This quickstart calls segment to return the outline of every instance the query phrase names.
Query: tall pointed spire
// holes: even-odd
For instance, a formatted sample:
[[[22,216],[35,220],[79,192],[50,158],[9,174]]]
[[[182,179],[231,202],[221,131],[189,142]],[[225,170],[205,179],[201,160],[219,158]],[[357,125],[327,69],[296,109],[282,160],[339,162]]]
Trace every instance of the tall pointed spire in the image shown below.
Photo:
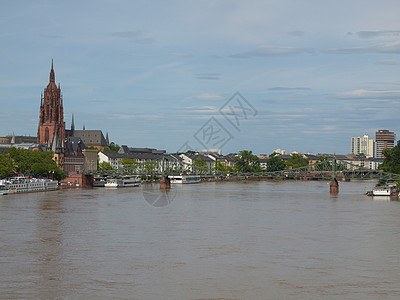
[[[55,74],[53,66],[53,58],[52,61],[50,76],[50,82],[55,82]]]
[[[71,129],[72,133],[73,132],[75,127],[74,122],[74,114],[72,114]]]

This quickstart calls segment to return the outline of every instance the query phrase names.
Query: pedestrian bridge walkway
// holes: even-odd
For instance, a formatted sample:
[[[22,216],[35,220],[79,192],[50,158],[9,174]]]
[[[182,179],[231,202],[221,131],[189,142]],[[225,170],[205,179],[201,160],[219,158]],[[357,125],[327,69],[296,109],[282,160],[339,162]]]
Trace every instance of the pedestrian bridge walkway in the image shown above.
[[[216,170],[212,168],[204,168],[191,165],[175,160],[171,160],[167,158],[160,158],[162,159],[127,166],[121,169],[85,172],[85,175],[104,176],[110,176],[133,175],[157,177],[178,174],[198,174],[205,177],[226,178],[263,178],[274,179],[323,180],[327,180],[335,178],[339,180],[354,179],[371,179],[394,180],[400,180],[400,174],[394,174],[385,172],[381,170],[374,170],[368,169],[362,166],[355,165],[349,162],[330,158],[324,160],[304,167],[288,169],[272,172],[265,171],[252,173],[247,173]]]

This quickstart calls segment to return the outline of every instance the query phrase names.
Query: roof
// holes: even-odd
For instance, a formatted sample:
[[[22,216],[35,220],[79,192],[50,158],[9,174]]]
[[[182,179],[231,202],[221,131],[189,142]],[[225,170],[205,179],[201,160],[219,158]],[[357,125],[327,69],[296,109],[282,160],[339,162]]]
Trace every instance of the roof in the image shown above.
[[[107,146],[107,143],[101,130],[74,130],[73,135],[73,137],[77,137],[81,138],[81,139],[86,146]]]
[[[152,148],[137,148],[129,147],[126,145],[122,145],[119,150],[118,152],[121,153],[149,153],[158,154],[162,154],[166,153],[166,150],[159,150]]]
[[[100,152],[110,158],[119,159],[127,158],[135,160],[153,160],[160,159],[163,157],[167,158],[169,157],[176,160],[181,160],[181,158],[177,158],[176,156],[172,155],[167,155],[156,153],[125,153],[105,152]]]
[[[67,144],[68,148],[69,156],[76,156],[79,145],[80,144],[81,149],[85,149],[86,147],[84,142],[82,142],[81,138],[77,137],[70,137],[69,139],[68,137],[68,142]]]

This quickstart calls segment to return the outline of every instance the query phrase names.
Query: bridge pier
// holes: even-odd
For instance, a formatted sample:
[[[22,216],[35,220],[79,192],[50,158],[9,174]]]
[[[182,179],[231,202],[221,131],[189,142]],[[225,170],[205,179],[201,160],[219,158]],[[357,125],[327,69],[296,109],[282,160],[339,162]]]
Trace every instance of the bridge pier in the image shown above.
[[[337,194],[339,191],[339,184],[336,178],[334,178],[330,183],[330,193],[333,194]]]
[[[160,189],[166,190],[171,188],[171,185],[170,180],[168,176],[162,176],[160,179]]]

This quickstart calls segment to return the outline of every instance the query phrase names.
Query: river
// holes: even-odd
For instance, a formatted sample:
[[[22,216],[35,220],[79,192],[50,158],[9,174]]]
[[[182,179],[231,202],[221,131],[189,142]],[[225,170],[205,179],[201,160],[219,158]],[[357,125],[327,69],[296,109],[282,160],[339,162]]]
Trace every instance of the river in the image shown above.
[[[340,193],[335,196],[329,194],[329,185],[325,182],[291,182],[205,183],[189,185],[175,185],[169,195],[170,205],[158,207],[148,199],[149,193],[157,198],[161,193],[156,185],[119,189],[94,188],[0,196],[0,298],[7,299],[254,299],[400,299],[400,202],[373,199],[363,194],[374,186],[374,181],[354,181],[340,184]]]

